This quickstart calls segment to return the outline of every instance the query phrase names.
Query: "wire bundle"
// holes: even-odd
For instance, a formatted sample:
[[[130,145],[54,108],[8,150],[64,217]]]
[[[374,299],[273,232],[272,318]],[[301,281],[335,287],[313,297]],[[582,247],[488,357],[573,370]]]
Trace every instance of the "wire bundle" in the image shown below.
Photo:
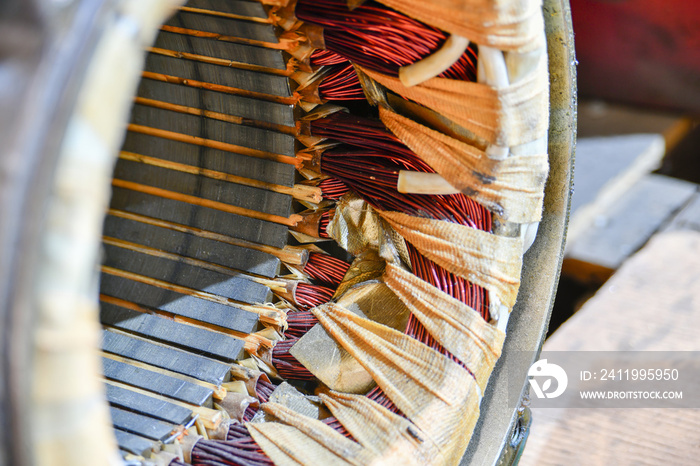
[[[275,385],[267,381],[262,379],[258,379],[255,388],[255,394],[260,403],[264,403],[268,401],[272,393],[276,387]],[[251,420],[257,411],[258,410],[248,405],[244,413],[243,420],[246,422]]]
[[[321,190],[323,198],[330,200],[337,201],[344,195],[349,191],[349,187],[343,182],[336,178],[329,177],[321,181],[318,186]]]
[[[304,272],[313,280],[324,285],[337,287],[341,282],[345,274],[349,268],[350,264],[340,259],[327,254],[315,252],[310,252],[308,260],[304,268]]]
[[[326,49],[344,57],[356,64],[392,76],[397,76],[399,68],[416,62],[436,51],[447,40],[447,35],[440,30],[369,0],[351,11],[344,0],[299,0],[294,13],[302,21],[324,27],[324,39]],[[456,63],[440,75],[440,77],[471,81],[476,80],[476,47],[471,45]]]
[[[446,195],[427,195],[399,193],[396,188],[400,169],[431,173],[432,169],[383,126],[380,121],[367,119],[342,112],[338,112],[312,122],[312,134],[343,143],[322,153],[320,168],[323,173],[341,181],[375,208],[386,211],[397,211],[417,216],[452,222],[486,231],[491,231],[491,214],[487,209],[462,194]],[[406,242],[413,272],[418,277],[478,311],[485,320],[489,318],[489,298],[486,290],[452,273],[423,256],[410,242]],[[439,344],[412,313],[408,321],[405,333],[447,356],[464,367],[462,362]],[[374,400],[388,407],[393,405],[379,389],[370,393]]]
[[[388,130],[381,121],[340,112],[310,121],[311,136],[333,143],[320,152],[318,160],[321,173],[326,176],[318,185],[326,201],[337,201],[350,190],[376,209],[383,211],[397,211],[413,216],[451,222],[491,232],[491,212],[463,194],[443,195],[406,194],[397,191],[400,171],[435,173],[432,168]],[[325,67],[324,76],[317,84],[317,96],[324,100],[364,100],[365,96],[354,66],[358,65],[396,77],[400,68],[417,62],[438,50],[448,38],[446,33],[369,0],[350,12],[344,0],[298,0],[294,13],[300,20],[322,26],[326,48],[314,50],[310,59],[311,65]],[[294,299],[297,310],[288,313],[285,340],[277,342],[272,351],[272,363],[280,376],[288,380],[311,381],[316,377],[290,354],[290,350],[318,321],[311,309],[330,301],[350,264],[323,254],[311,253],[304,270],[313,283],[298,282],[295,289]],[[418,277],[480,312],[484,319],[488,319],[489,298],[487,290],[452,273],[423,256],[410,242],[406,243],[413,273]],[[471,45],[457,61],[439,77],[470,81],[476,80],[476,47]],[[437,342],[412,313],[405,330],[406,334],[440,352],[459,364],[465,365]],[[396,414],[404,415],[378,386],[367,393],[367,397]],[[327,228],[336,211],[323,203],[325,210],[317,217],[319,238],[329,238]],[[229,440],[245,445],[252,453],[259,451],[247,432],[232,429]],[[331,417],[323,422],[347,436],[351,436],[336,419]],[[270,397],[262,392],[261,403]]]
[[[348,63],[333,66],[331,72],[325,76],[319,84],[318,89],[320,98],[327,101],[340,101],[365,100],[365,95],[356,72],[352,64]]]
[[[311,251],[303,271],[316,283],[310,283],[298,282],[294,296],[298,310],[287,313],[287,329],[285,333],[286,340],[276,342],[272,352],[272,362],[281,377],[292,380],[312,380],[316,377],[300,363],[289,352],[293,345],[319,321],[308,309],[329,302],[350,266],[347,262],[329,255]]]

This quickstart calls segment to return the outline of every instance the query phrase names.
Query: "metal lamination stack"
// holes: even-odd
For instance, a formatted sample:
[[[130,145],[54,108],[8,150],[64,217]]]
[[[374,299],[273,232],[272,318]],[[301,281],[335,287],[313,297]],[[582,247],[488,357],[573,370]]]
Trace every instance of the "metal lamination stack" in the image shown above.
[[[114,172],[112,201],[104,226],[102,271],[100,289],[104,375],[118,443],[123,453],[144,454],[157,442],[167,440],[178,425],[186,425],[196,418],[206,424],[219,413],[212,408],[220,385],[230,380],[230,363],[243,356],[245,336],[262,328],[254,305],[270,302],[273,293],[265,283],[279,274],[280,260],[274,253],[285,248],[287,236],[285,221],[292,214],[292,197],[281,188],[294,186],[295,168],[289,162],[294,155],[293,109],[282,51],[244,43],[278,43],[261,3],[228,0],[193,0],[166,23],[148,54],[127,134]],[[262,190],[259,181],[279,186]],[[231,36],[227,40],[217,40],[217,35]]]

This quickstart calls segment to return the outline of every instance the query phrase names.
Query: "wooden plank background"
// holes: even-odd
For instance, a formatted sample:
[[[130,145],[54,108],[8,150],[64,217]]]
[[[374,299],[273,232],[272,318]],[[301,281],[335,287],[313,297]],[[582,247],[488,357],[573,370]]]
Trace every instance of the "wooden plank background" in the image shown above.
[[[657,235],[638,253],[625,263],[599,291],[545,343],[544,350],[552,351],[700,351],[698,332],[700,328],[700,231],[675,231]],[[529,440],[520,464],[524,466],[537,465],[696,465],[700,456],[700,409],[533,409],[533,424]]]

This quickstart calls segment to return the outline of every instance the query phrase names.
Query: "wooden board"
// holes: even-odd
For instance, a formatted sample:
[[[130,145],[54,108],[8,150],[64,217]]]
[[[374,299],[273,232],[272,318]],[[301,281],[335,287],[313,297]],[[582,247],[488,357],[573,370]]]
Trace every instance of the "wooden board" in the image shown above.
[[[554,351],[700,351],[697,330],[700,326],[700,253],[700,233],[693,231],[656,234],[641,251],[629,259],[585,305],[547,340],[543,350]],[[696,464],[700,450],[697,433],[700,429],[700,410],[690,409],[534,409],[531,434],[520,465],[559,465],[687,465]]]
[[[672,218],[664,229],[664,231],[693,230],[696,231],[700,231],[700,193],[695,193],[679,212]]]
[[[601,192],[604,188],[611,189],[610,185],[621,185],[615,191],[624,192],[645,175],[658,167],[664,154],[664,138],[658,134],[634,134],[610,137],[579,138],[577,142],[577,161],[574,174],[575,178],[575,189],[571,205],[571,215],[576,216],[579,210],[583,207],[594,203],[597,198],[607,195]]]
[[[574,191],[571,204],[570,219],[567,237],[569,244],[573,244],[581,237],[586,235],[589,229],[593,227],[600,216],[607,215],[607,211],[629,190],[641,179],[659,166],[665,151],[664,138],[658,134],[635,134],[610,137],[580,138],[577,142],[577,155],[574,176]]]
[[[663,228],[680,208],[692,197],[698,188],[694,184],[658,175],[647,175],[621,196],[606,210],[598,213],[597,221],[587,229],[572,243],[568,245],[566,263],[563,272],[580,278],[581,273],[591,274],[593,269],[609,270],[608,274],[620,267],[623,262],[646,243],[653,233]],[[588,270],[585,264],[590,264]]]

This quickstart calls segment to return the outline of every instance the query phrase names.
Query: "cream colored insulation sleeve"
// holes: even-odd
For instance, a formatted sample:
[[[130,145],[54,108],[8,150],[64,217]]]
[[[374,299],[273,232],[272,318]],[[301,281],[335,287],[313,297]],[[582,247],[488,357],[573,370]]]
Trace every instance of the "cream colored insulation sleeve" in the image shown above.
[[[539,61],[531,73],[515,83],[502,88],[495,88],[483,83],[468,82],[436,77],[416,86],[406,87],[396,78],[361,67],[361,71],[374,80],[405,98],[419,103],[437,112],[470,130],[490,143],[504,147],[508,147],[527,143],[546,135],[548,124],[548,75],[546,54],[541,54]]]
[[[490,159],[484,151],[439,132],[435,131],[380,106],[380,116],[385,125],[405,144],[418,155],[455,188],[497,214],[505,220],[517,223],[527,223],[539,221],[541,217],[544,194],[544,187],[548,172],[548,157],[546,153],[529,156],[518,156],[514,155],[503,160]]]
[[[496,362],[500,356],[505,337],[505,333],[485,321],[480,314],[470,307],[400,267],[391,264],[387,264],[383,279],[392,291],[399,297],[437,342],[462,362],[474,376],[483,393]]]
[[[360,466],[371,464],[374,455],[359,444],[345,437],[334,429],[320,421],[301,414],[277,403],[266,403],[261,406],[265,412],[274,416],[278,422],[247,423],[247,428],[255,441],[276,465],[349,465]]]
[[[440,29],[466,38],[481,45],[486,45],[508,51],[528,51],[538,48],[543,42],[542,32],[544,28],[540,1],[513,0],[377,0],[381,3]]]
[[[425,465],[440,459],[441,455],[437,446],[412,422],[362,395],[352,395],[336,392],[320,393],[320,399],[336,419],[341,423],[357,442],[388,464],[414,464]],[[393,459],[393,463],[388,462]]]
[[[492,303],[497,301],[511,309],[515,302],[519,288],[522,262],[522,239],[499,236],[455,223],[409,216],[403,213],[378,211],[381,216],[407,241],[426,257],[447,270],[475,284],[483,287],[489,291]]]
[[[356,442],[345,437],[321,421],[305,416],[277,403],[267,403],[262,405],[263,410],[274,417],[277,422],[249,423],[247,427],[253,438],[277,465],[314,465],[322,464],[363,466],[368,465],[423,465],[437,462],[444,465],[445,461],[438,448],[422,430],[405,418],[386,409],[362,395],[348,395],[332,392],[328,394],[322,394],[321,398],[334,415],[352,434]]]
[[[468,443],[479,415],[480,391],[473,376],[461,366],[437,351],[403,333],[359,316],[335,304],[326,304],[313,309],[313,313],[329,334],[354,357],[372,376],[376,383],[401,412],[423,432],[430,441],[436,444],[442,457],[435,460],[434,464],[457,464]]]

